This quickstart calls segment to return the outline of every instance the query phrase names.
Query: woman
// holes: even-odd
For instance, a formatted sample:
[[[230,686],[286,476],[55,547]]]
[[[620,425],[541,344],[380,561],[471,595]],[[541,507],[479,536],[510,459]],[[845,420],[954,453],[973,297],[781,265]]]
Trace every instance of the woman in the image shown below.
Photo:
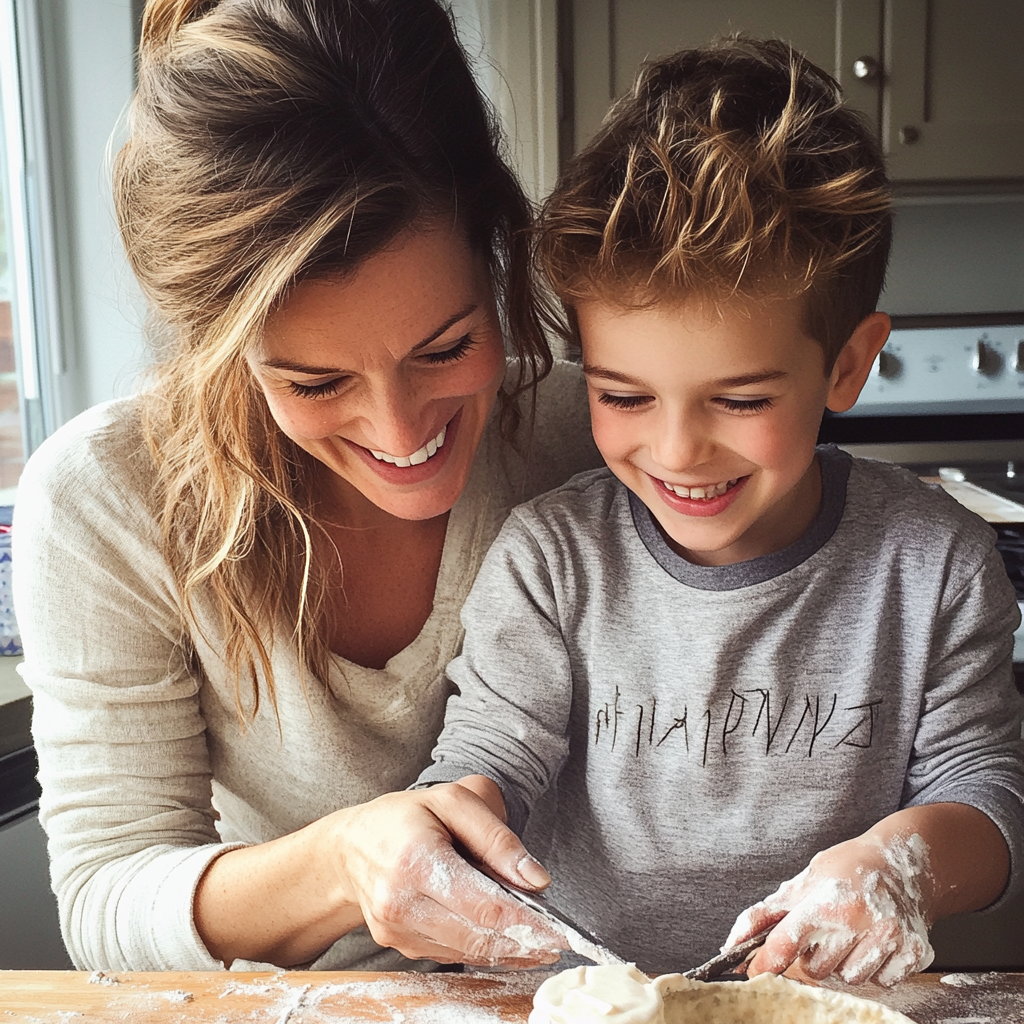
[[[428,762],[448,693],[443,668],[462,643],[458,612],[482,556],[511,506],[598,462],[587,435],[583,386],[569,366],[552,367],[529,277],[528,206],[507,168],[445,11],[432,0],[150,0],[145,11],[137,96],[114,176],[117,210],[128,255],[168,346],[144,394],[91,410],[55,434],[29,462],[19,493],[17,597],[43,791],[41,805],[65,940],[78,967],[120,969],[214,969],[222,963],[379,969],[409,965],[389,944],[416,958],[530,961],[554,957],[501,934],[511,926],[537,923],[482,882],[452,851],[452,837],[521,884],[544,884],[545,874],[467,785],[399,794]],[[518,358],[506,370],[503,334]]]

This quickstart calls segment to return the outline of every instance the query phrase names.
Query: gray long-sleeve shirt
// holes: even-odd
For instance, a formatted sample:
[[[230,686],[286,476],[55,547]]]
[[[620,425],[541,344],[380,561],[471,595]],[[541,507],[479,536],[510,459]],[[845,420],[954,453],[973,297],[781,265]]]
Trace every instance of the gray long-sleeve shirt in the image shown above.
[[[486,558],[463,612],[467,639],[448,673],[460,692],[449,700],[445,726],[420,785],[485,773],[502,787],[512,824],[553,875],[551,899],[619,952],[652,971],[679,970],[715,954],[737,913],[801,870],[815,852],[857,835],[900,807],[946,801],[969,803],[989,815],[1007,838],[1016,875],[1024,859],[1024,762],[1020,703],[1011,674],[1012,635],[1020,615],[991,531],[980,519],[901,469],[819,448],[824,488],[821,508],[806,534],[784,551],[727,567],[696,567],[671,551],[645,507],[606,470],[591,471],[514,511]]]

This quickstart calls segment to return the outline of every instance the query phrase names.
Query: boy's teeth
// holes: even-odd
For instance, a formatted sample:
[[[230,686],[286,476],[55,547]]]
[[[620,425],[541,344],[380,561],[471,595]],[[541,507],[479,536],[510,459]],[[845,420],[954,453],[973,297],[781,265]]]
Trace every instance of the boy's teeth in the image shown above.
[[[438,450],[443,447],[446,434],[447,425],[445,425],[436,437],[429,440],[422,448],[408,456],[394,456],[385,452],[370,449],[372,455],[379,461],[384,461],[401,468],[422,464],[435,455]]]
[[[738,478],[731,480],[701,487],[688,487],[670,484],[666,481],[661,481],[666,488],[681,497],[693,500],[709,500],[721,496],[738,482]]]

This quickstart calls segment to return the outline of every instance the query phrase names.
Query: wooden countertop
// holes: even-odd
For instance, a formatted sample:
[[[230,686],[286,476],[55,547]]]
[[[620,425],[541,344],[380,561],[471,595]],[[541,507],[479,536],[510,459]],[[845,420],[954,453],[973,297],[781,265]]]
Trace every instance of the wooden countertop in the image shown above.
[[[368,1021],[395,1024],[490,1024],[525,1021],[542,974],[379,974],[348,972],[230,973],[169,972],[161,973],[113,973],[0,971],[0,1024],[19,1021],[43,1024],[82,1024],[143,1021],[164,1024],[203,1022],[218,1024],[363,1024]],[[857,991],[892,1006],[922,1024],[1024,1024],[1024,974],[992,974],[918,975],[893,990]]]

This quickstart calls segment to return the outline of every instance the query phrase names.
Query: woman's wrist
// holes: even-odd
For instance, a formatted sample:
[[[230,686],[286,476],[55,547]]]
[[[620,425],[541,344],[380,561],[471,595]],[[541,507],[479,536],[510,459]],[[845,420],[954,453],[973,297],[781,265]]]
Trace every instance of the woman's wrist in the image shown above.
[[[229,851],[212,862],[198,883],[192,907],[195,927],[211,955],[228,965],[237,958],[288,967],[309,963],[341,936],[363,924],[361,910],[337,870],[331,852],[337,832],[333,814],[298,831],[266,843]]]

